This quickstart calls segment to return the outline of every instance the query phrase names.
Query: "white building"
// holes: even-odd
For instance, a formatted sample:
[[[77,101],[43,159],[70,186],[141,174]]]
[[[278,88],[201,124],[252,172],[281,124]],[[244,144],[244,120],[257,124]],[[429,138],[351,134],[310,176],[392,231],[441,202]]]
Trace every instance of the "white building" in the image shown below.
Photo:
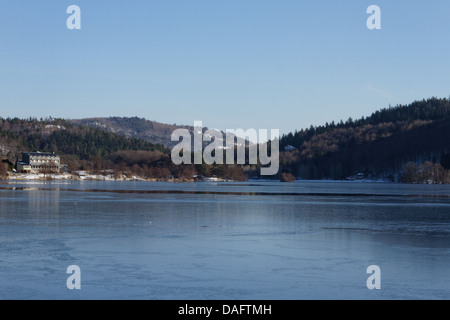
[[[61,166],[60,161],[60,157],[52,153],[30,152],[23,152],[21,161],[17,163],[17,171],[23,173],[38,173],[46,171],[56,173],[60,171]]]

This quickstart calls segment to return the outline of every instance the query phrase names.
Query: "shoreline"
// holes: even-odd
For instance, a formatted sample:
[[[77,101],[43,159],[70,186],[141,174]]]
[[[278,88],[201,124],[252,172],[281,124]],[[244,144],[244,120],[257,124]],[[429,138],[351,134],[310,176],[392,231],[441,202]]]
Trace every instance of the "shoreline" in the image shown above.
[[[76,174],[13,174],[6,177],[4,181],[110,181],[108,182],[117,181],[147,181],[151,182],[162,181],[182,181],[178,179],[150,179],[134,176],[128,177],[124,175],[120,176],[111,175],[91,174],[80,175]],[[185,181],[188,182],[188,180]]]
[[[26,174],[22,173],[10,174],[6,177],[0,178],[0,181],[5,182],[47,181],[82,181],[127,182],[160,182],[183,183],[208,182],[280,182],[278,179],[249,179],[246,181],[237,181],[212,177],[205,177],[201,180],[194,179],[164,178],[145,178],[134,175],[130,176],[125,175],[103,174],[96,174],[84,172],[85,173],[47,174]],[[316,182],[352,183],[376,183],[397,184],[401,185],[410,183],[404,183],[389,181],[382,179],[332,180],[325,179],[321,180],[312,180],[296,179],[295,181],[289,182],[281,182],[285,184],[299,183],[303,181]],[[411,183],[413,185],[444,185],[446,184],[430,183]]]

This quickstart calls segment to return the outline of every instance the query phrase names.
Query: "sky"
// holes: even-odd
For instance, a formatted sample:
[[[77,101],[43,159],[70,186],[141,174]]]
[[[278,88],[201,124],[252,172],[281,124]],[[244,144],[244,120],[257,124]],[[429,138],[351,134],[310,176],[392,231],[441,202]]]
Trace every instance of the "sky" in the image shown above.
[[[379,109],[433,97],[450,97],[450,1],[382,0],[158,0],[105,1],[101,0],[1,0],[0,5],[0,117],[59,117],[71,119],[92,117],[135,116],[170,124],[192,125],[197,120],[207,127],[221,129],[279,129],[282,134],[314,125],[366,116]],[[71,4],[81,8],[81,30],[68,30],[66,23],[70,15],[66,11]],[[366,11],[371,4],[381,8],[381,30],[368,30],[366,23],[370,15]]]

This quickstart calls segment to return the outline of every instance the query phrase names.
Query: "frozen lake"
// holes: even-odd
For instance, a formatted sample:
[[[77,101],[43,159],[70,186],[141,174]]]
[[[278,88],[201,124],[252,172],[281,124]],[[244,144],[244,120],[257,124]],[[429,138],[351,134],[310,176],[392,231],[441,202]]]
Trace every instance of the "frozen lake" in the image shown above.
[[[450,186],[336,182],[305,182],[286,184],[272,182],[175,184],[140,182],[26,182],[0,183],[0,299],[161,299],[165,300],[216,299],[234,300],[285,299],[450,299]],[[66,268],[75,264],[81,268],[81,290],[68,290]],[[378,265],[381,270],[381,290],[369,290],[365,283],[370,275],[365,272],[369,265]]]

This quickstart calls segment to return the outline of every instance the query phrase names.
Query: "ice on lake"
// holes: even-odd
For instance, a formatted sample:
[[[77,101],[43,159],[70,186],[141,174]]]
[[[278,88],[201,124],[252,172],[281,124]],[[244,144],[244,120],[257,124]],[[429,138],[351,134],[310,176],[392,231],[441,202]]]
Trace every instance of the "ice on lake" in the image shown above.
[[[192,183],[184,184],[137,182],[55,182],[16,182],[0,184],[0,299],[136,299],[167,300],[214,299],[237,300],[282,299],[288,300],[309,299],[450,299],[450,186],[404,185],[376,183],[320,182],[303,181],[290,184],[270,182],[228,183]],[[66,272],[69,265],[78,265],[81,271],[81,290],[69,290],[65,284],[69,276]],[[369,290],[365,284],[369,276],[366,271],[372,264],[381,268],[381,290]]]

